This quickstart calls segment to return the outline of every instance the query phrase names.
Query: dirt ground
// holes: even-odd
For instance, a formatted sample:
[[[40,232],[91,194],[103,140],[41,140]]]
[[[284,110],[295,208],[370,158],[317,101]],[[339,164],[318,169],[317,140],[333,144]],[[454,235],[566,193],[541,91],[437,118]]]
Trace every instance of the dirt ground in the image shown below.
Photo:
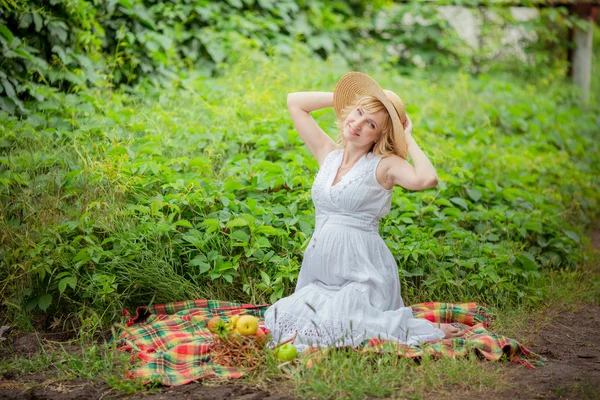
[[[95,399],[155,399],[218,400],[225,399],[248,400],[257,400],[261,399],[270,400],[293,400],[293,398],[271,394],[265,391],[245,386],[241,384],[225,384],[220,386],[208,387],[198,383],[168,388],[158,393],[147,393],[133,397],[115,394],[113,390],[105,385],[86,380],[81,380],[57,383],[46,383],[41,386],[31,389],[27,389],[31,383],[21,383],[4,380],[0,382],[0,399],[19,399],[44,400],[65,399],[69,400],[82,399],[90,400]]]
[[[546,364],[531,371],[518,364],[512,364],[503,370],[511,384],[510,388],[502,392],[492,392],[462,393],[460,397],[503,399],[600,399],[600,337],[598,333],[600,324],[600,304],[579,304],[576,309],[563,310],[527,344],[529,348],[547,358]],[[210,382],[206,384],[198,383],[174,387],[167,387],[157,392],[151,392],[130,396],[117,395],[114,390],[103,383],[82,379],[70,381],[55,381],[50,377],[38,374],[31,376],[0,376],[0,399],[106,399],[123,398],[160,400],[164,399],[215,400],[225,399],[248,400],[266,399],[271,400],[294,399],[284,394],[271,393],[245,385],[243,380],[233,381],[216,386]],[[37,338],[30,336],[22,336],[12,345],[21,352],[31,352]],[[591,238],[593,248],[600,254],[600,225],[596,225]],[[453,398],[446,393],[443,398]]]
[[[600,321],[600,298],[595,305],[581,304],[577,305],[578,310],[561,312],[551,323],[536,336],[528,347],[547,359],[546,364],[533,371],[525,371],[516,365],[506,369],[507,375],[514,387],[505,392],[490,394],[490,398],[503,399],[600,399],[600,337],[599,333]],[[600,257],[600,223],[597,223],[590,237],[592,248]],[[595,265],[596,271],[600,271],[600,265]]]
[[[565,312],[553,321],[528,347],[547,359],[546,363],[532,371],[523,368],[517,364],[512,365],[504,370],[508,379],[513,387],[504,392],[496,393],[489,393],[487,397],[497,399],[600,399],[600,339],[598,335],[598,326],[600,326],[600,306],[581,305],[581,310]]]

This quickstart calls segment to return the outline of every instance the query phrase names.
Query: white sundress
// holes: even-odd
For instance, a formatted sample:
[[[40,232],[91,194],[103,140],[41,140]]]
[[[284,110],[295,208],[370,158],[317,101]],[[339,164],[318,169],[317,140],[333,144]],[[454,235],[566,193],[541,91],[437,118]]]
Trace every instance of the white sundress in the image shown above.
[[[312,197],[316,212],[315,230],[305,251],[294,294],[276,301],[265,312],[265,325],[272,333],[273,339],[268,345],[272,347],[297,335],[294,344],[300,352],[310,346],[358,346],[367,338],[377,338],[402,342],[413,345],[444,338],[444,333],[426,320],[414,318],[410,307],[405,307],[401,296],[398,268],[391,252],[379,234],[379,219],[390,212],[392,191],[383,188],[376,179],[376,168],[381,158],[371,153],[366,153],[336,185],[331,186],[343,159],[344,149],[335,149],[326,156],[315,178],[312,188]]]

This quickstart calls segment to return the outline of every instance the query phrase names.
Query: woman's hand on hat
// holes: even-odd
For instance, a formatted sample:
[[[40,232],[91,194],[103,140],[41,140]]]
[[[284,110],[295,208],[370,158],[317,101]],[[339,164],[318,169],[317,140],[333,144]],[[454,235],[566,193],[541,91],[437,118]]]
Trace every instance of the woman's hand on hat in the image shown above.
[[[407,113],[406,116],[406,120],[403,124],[404,130],[404,132],[407,138],[408,138],[412,137],[412,133],[413,127],[412,122],[409,117]]]

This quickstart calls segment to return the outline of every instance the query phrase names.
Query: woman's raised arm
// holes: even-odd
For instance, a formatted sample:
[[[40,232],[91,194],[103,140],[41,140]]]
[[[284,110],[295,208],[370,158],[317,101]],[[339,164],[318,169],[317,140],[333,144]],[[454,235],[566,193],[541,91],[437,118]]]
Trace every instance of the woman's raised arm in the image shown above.
[[[330,152],[335,149],[335,143],[319,126],[309,113],[312,111],[327,107],[333,107],[333,92],[297,92],[288,94],[287,101],[288,108],[295,127],[303,141],[316,159],[319,165],[321,165],[326,155]]]
[[[408,146],[408,152],[412,159],[415,165],[414,167],[404,159],[398,156],[392,156],[388,157],[381,162],[384,164],[384,175],[387,175],[386,182],[389,178],[394,184],[410,190],[423,190],[434,187],[438,184],[438,179],[436,170],[429,159],[416,143],[412,135],[413,126],[411,121],[407,114],[404,133]]]

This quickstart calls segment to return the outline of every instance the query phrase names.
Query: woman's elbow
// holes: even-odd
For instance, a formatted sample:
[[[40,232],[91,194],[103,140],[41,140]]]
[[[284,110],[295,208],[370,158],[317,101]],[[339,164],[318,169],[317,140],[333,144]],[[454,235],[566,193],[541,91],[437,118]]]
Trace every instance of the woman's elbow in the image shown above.
[[[292,106],[293,105],[295,101],[296,93],[292,92],[287,95],[287,104],[288,108]]]
[[[436,187],[438,184],[438,177],[436,176],[433,177],[425,181],[424,185],[424,189],[428,189]]]

